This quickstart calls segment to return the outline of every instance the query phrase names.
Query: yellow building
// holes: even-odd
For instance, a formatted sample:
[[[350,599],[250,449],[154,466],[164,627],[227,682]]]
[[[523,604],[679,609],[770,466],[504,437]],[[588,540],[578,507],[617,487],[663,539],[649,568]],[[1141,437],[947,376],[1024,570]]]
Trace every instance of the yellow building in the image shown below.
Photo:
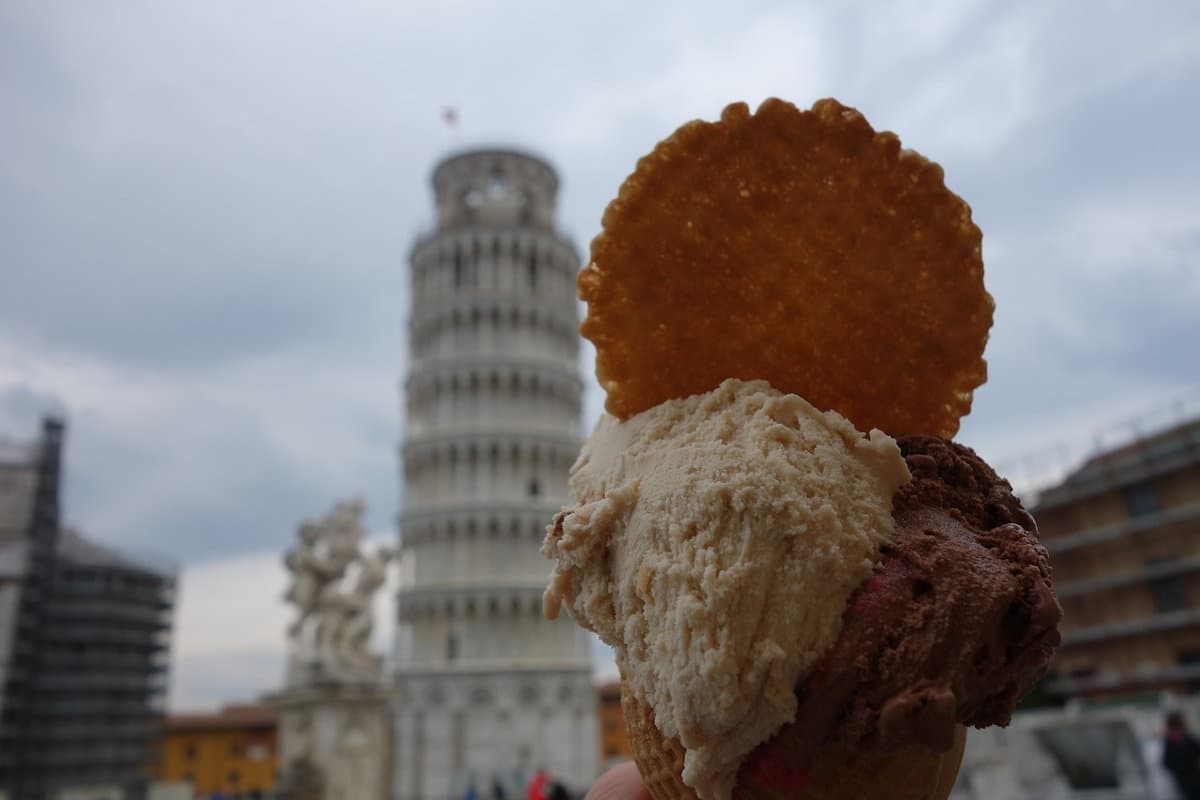
[[[160,779],[166,781],[187,781],[197,796],[207,796],[219,792],[227,797],[256,797],[269,793],[274,786],[277,765],[276,718],[273,708],[256,705],[226,706],[218,713],[177,715],[168,717],[166,739],[162,748]]]
[[[620,683],[614,682],[597,687],[597,714],[599,726],[600,760],[601,767],[607,767],[620,761],[629,760],[632,756],[626,732],[620,698]]]
[[[1170,690],[1189,693],[1200,688],[1200,419],[1193,420],[1094,457],[1056,486],[1041,493],[1033,509],[1043,542],[1051,556],[1056,590],[1064,609],[1062,645],[1043,688],[1053,696],[1101,698]]]

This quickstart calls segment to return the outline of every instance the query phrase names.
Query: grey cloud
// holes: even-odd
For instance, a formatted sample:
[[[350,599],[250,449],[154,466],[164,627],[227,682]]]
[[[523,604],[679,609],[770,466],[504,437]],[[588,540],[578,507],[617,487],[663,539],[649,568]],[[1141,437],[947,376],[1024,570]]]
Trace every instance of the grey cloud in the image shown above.
[[[65,411],[65,405],[61,397],[51,392],[40,391],[24,385],[14,385],[0,390],[0,439],[9,438],[20,440],[31,440],[38,435],[42,419],[48,415],[61,416]]]

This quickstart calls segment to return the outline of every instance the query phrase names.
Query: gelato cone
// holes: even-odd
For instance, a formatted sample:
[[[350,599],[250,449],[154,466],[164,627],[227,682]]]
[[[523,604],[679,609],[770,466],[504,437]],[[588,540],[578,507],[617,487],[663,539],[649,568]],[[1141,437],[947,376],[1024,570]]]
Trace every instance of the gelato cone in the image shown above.
[[[769,742],[745,763],[734,796],[735,800],[791,800],[800,796],[806,800],[863,800],[867,798],[887,798],[891,800],[945,800],[950,794],[959,770],[966,736],[964,726],[956,726],[952,747],[941,753],[919,745],[889,753],[833,747],[811,755],[809,766],[803,767],[787,754],[774,752]],[[629,742],[644,783],[655,800],[694,800],[696,793],[681,780],[685,752],[679,742],[665,738],[655,725],[651,710],[635,698],[622,682],[622,704]]]
[[[969,448],[951,440],[987,372],[982,356],[994,308],[984,286],[980,234],[964,201],[945,187],[942,170],[834,100],[819,101],[810,112],[770,99],[753,116],[743,104],[730,105],[717,123],[690,122],[643,159],[610,205],[577,285],[589,311],[580,331],[597,346],[597,377],[608,394],[606,409],[570,471],[571,502],[550,523],[541,551],[555,564],[544,598],[547,617],[564,610],[614,648],[621,671],[622,701],[632,752],[655,800],[867,799],[945,800],[955,782],[968,726],[1007,725],[1017,703],[1043,675],[1059,641],[1060,608],[1036,524],[1005,481]]]

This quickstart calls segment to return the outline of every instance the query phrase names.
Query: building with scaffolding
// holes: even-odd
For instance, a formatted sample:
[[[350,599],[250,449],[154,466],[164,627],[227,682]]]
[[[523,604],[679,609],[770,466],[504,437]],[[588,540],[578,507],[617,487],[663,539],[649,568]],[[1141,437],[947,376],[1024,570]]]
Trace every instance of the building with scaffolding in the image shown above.
[[[47,419],[38,442],[21,445],[6,444],[0,452],[0,748],[0,795],[15,800],[81,797],[120,800],[144,796],[157,761],[156,746],[162,733],[175,581],[172,569],[146,564],[89,541],[60,525],[63,423]]]
[[[1050,552],[1057,592],[1064,609],[1062,644],[1044,688],[1049,694],[1063,697],[1127,697],[1164,691],[1191,693],[1200,689],[1200,417],[1192,417],[1093,456],[1059,482],[1040,492],[1033,508],[1043,543]]]

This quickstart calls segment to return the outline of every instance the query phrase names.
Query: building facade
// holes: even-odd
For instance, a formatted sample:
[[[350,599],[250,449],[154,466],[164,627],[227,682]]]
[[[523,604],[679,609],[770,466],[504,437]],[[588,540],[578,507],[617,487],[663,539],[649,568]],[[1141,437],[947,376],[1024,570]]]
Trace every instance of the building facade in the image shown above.
[[[513,794],[526,775],[544,768],[571,786],[584,787],[594,778],[596,766],[595,703],[587,636],[566,617],[551,622],[543,618],[541,597],[550,568],[538,551],[546,526],[568,497],[566,477],[580,446],[581,383],[577,366],[576,250],[553,226],[557,178],[549,164],[519,152],[491,150],[463,153],[440,162],[433,175],[437,206],[437,228],[415,244],[411,256],[410,371],[405,385],[406,417],[401,457],[403,509],[399,519],[402,583],[397,606],[393,797],[402,800],[463,796],[473,784],[480,793],[500,782]]]
[[[175,580],[172,570],[150,566],[93,543],[59,524],[58,510],[63,424],[52,420],[45,423],[40,443],[28,450],[24,468],[19,459],[10,459],[0,470],[6,473],[0,558],[8,575],[0,586],[0,622],[5,679],[0,735],[0,790],[13,800],[86,797],[119,800],[144,796],[155,768],[164,712]]]
[[[631,747],[628,739],[621,702],[621,691],[619,682],[608,682],[597,687],[597,703],[599,742],[599,757],[602,768],[608,768],[633,758]]]
[[[1033,511],[1054,570],[1056,590],[1064,609],[1063,642],[1043,689],[1060,697],[1111,697],[1154,693],[1165,689],[1188,694],[1200,689],[1200,421],[1200,417],[1093,457],[1057,485],[1040,493]]]
[[[269,796],[274,788],[277,768],[277,725],[275,709],[262,705],[237,705],[226,707],[215,713],[173,715],[168,718],[165,736],[161,746],[160,780],[168,782],[184,782],[190,785],[193,795],[207,797],[218,793],[228,797],[242,796],[253,799]]]
[[[48,794],[49,777],[46,765],[40,764],[40,745],[29,733],[38,723],[38,702],[41,698],[38,680],[46,655],[46,635],[59,529],[59,490],[64,427],[60,420],[47,419],[36,442],[5,442],[0,448],[0,793],[13,800],[39,800]]]

